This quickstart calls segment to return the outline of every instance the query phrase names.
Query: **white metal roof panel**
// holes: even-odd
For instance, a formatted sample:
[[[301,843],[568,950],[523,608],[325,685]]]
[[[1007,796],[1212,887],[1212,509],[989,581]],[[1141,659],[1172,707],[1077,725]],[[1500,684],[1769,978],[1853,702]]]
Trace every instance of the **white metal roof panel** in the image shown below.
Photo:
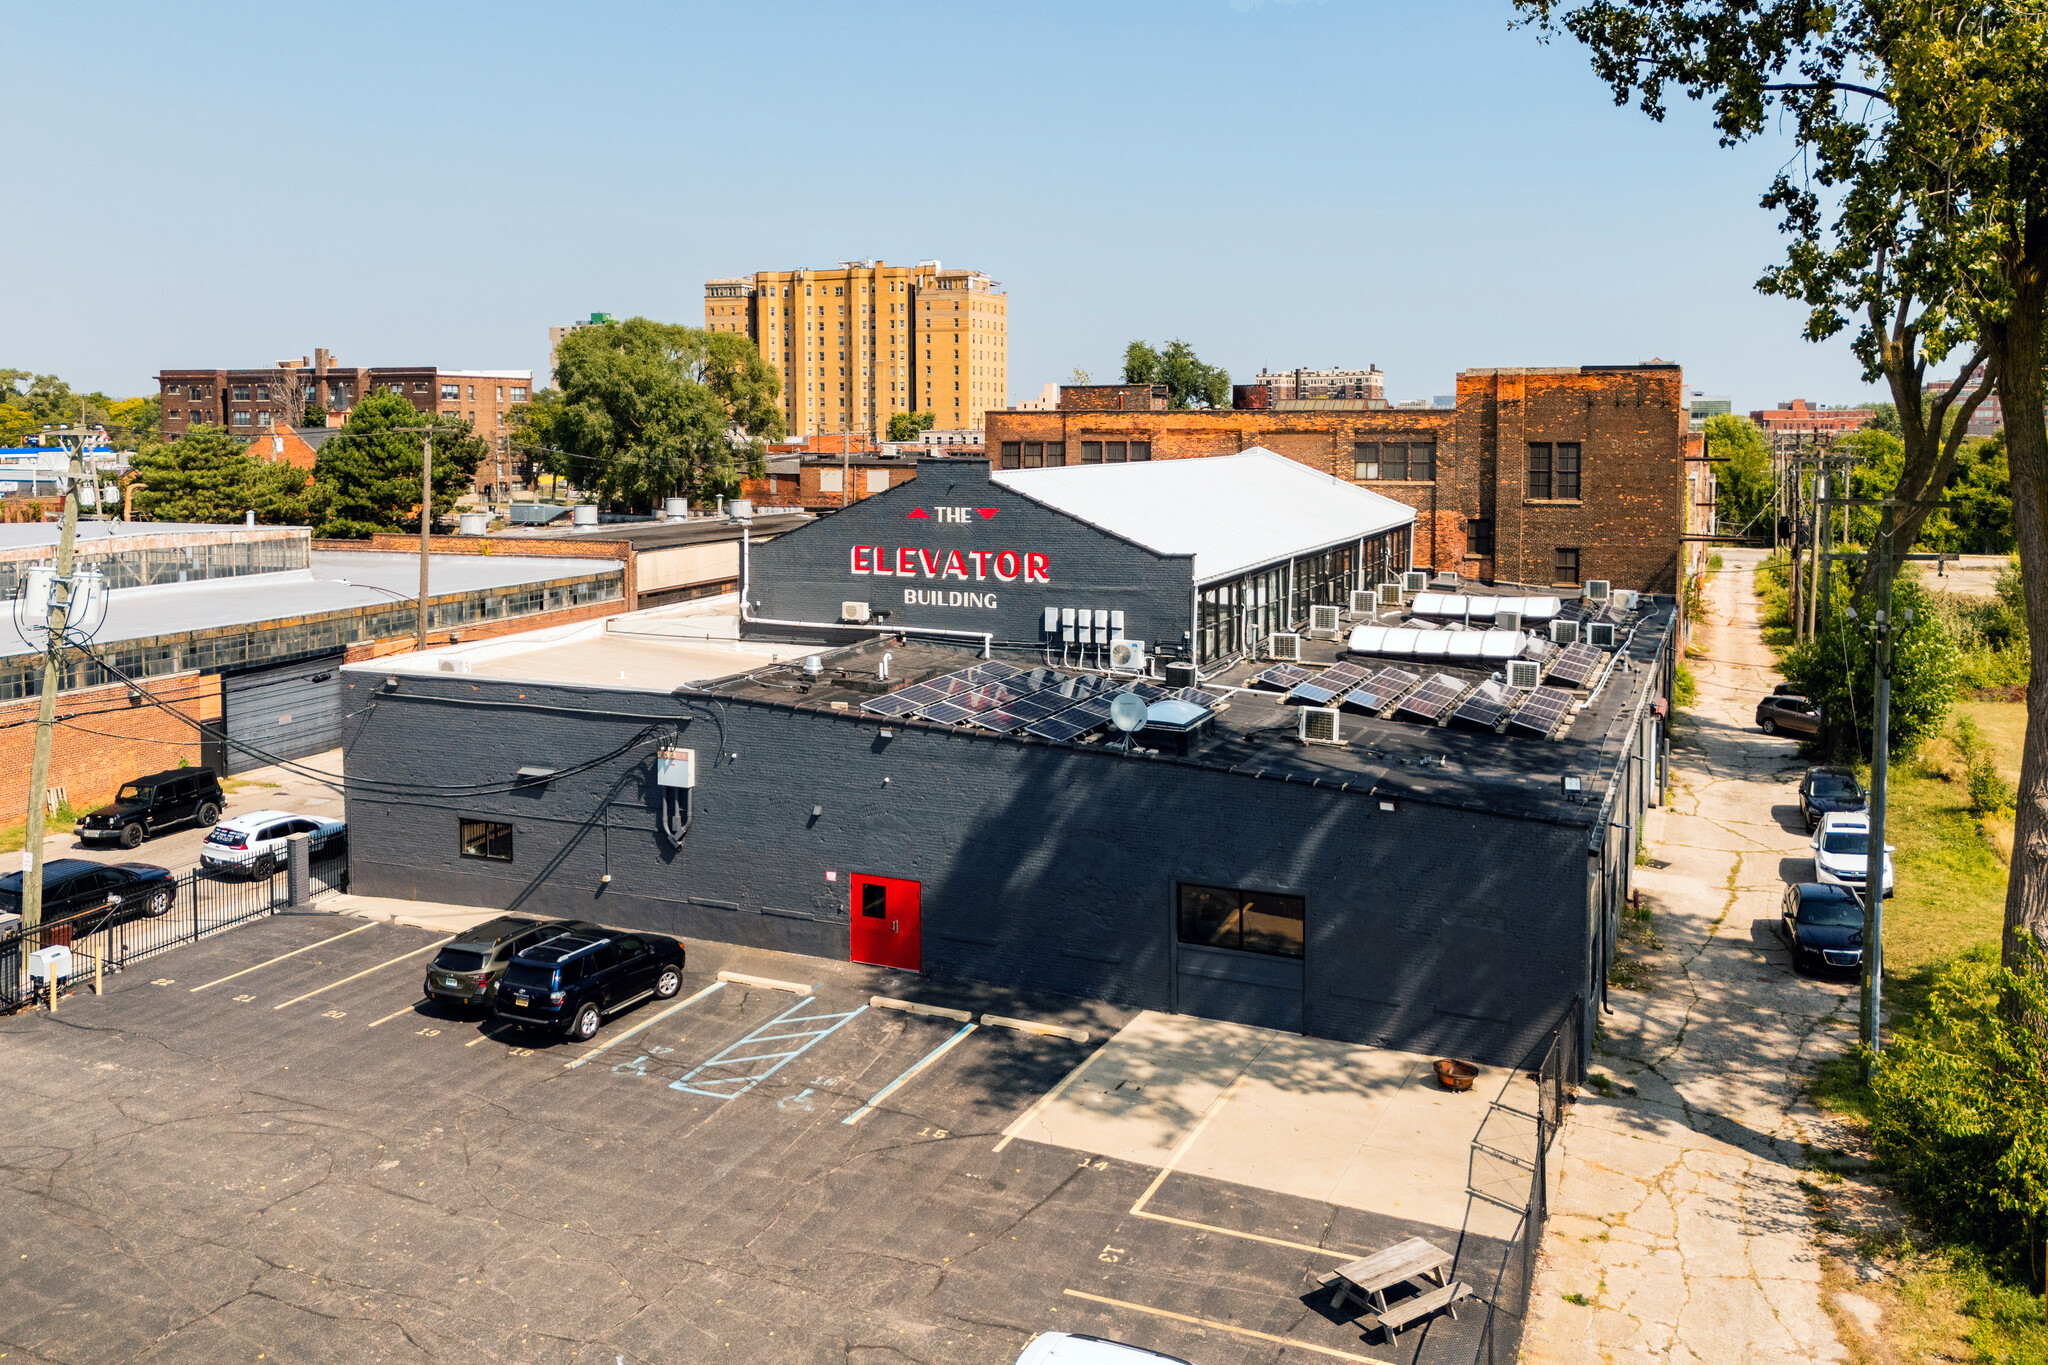
[[[1267,449],[1257,447],[1228,456],[991,472],[991,480],[1038,502],[1159,553],[1192,555],[1196,582],[1211,582],[1298,555],[1413,524],[1415,511],[1394,500],[1323,473]]]

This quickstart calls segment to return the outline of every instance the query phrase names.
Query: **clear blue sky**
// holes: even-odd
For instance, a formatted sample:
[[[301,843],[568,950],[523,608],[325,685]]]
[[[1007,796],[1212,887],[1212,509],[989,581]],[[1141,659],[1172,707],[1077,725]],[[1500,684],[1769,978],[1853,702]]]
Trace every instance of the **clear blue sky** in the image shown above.
[[[1129,339],[1184,339],[1241,378],[1265,367],[1381,364],[1396,400],[1449,392],[1459,368],[1677,359],[1691,384],[1753,408],[1795,397],[1842,403],[1869,396],[1845,343],[1800,340],[1800,309],[1752,291],[1781,241],[1756,200],[1787,148],[1720,149],[1694,106],[1660,125],[1613,105],[1575,44],[1509,31],[1505,0],[1102,3],[1083,4],[431,4],[15,6],[0,125],[9,128],[15,207],[0,228],[0,366],[27,367],[117,395],[150,392],[159,367],[262,364],[327,345],[347,364],[544,368],[547,327],[599,310],[698,323],[705,277],[869,257],[984,269],[1010,291],[1010,394],[1024,398],[1079,366],[1109,376]]]

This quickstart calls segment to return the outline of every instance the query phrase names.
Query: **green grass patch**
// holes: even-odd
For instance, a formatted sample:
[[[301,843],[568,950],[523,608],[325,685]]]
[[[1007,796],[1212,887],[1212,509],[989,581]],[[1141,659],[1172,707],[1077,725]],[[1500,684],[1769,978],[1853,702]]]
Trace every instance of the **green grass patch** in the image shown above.
[[[1677,707],[1686,710],[1696,704],[1698,693],[1697,679],[1689,667],[1682,658],[1678,663],[1674,681],[1674,693]]]

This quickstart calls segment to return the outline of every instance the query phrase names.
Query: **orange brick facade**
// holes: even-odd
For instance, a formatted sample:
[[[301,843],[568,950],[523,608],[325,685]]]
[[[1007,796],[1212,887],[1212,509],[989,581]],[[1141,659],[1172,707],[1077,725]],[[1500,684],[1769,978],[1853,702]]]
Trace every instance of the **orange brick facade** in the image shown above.
[[[987,441],[992,463],[1001,468],[1021,450],[1059,448],[1066,465],[1081,463],[1089,442],[1149,442],[1150,459],[1206,457],[1260,446],[1407,504],[1416,510],[1415,564],[1500,583],[1569,586],[1590,577],[1645,591],[1675,593],[1685,519],[1685,440],[1689,416],[1679,366],[1656,363],[1634,366],[1470,370],[1458,375],[1456,408],[1307,411],[1007,410],[987,414]],[[1418,479],[1365,478],[1367,450],[1391,444],[1434,447],[1433,477]],[[1577,496],[1532,486],[1531,462],[1538,449],[1550,460],[1560,445],[1577,450]]]
[[[62,693],[58,701],[49,786],[62,789],[72,808],[82,812],[104,803],[129,778],[202,761],[198,732],[160,707],[146,703],[130,705],[128,686],[118,684]],[[0,811],[8,827],[22,823],[27,807],[39,699],[31,697],[0,706]],[[150,691],[200,721],[217,722],[222,718],[219,676],[185,673],[149,679]]]

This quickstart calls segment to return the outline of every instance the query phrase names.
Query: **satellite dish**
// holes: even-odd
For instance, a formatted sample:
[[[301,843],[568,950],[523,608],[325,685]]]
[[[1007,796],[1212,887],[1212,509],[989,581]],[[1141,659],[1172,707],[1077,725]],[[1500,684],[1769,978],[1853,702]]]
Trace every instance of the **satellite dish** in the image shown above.
[[[1149,707],[1145,700],[1135,692],[1121,692],[1116,695],[1111,704],[1111,721],[1118,730],[1128,734],[1144,727],[1147,721]]]

